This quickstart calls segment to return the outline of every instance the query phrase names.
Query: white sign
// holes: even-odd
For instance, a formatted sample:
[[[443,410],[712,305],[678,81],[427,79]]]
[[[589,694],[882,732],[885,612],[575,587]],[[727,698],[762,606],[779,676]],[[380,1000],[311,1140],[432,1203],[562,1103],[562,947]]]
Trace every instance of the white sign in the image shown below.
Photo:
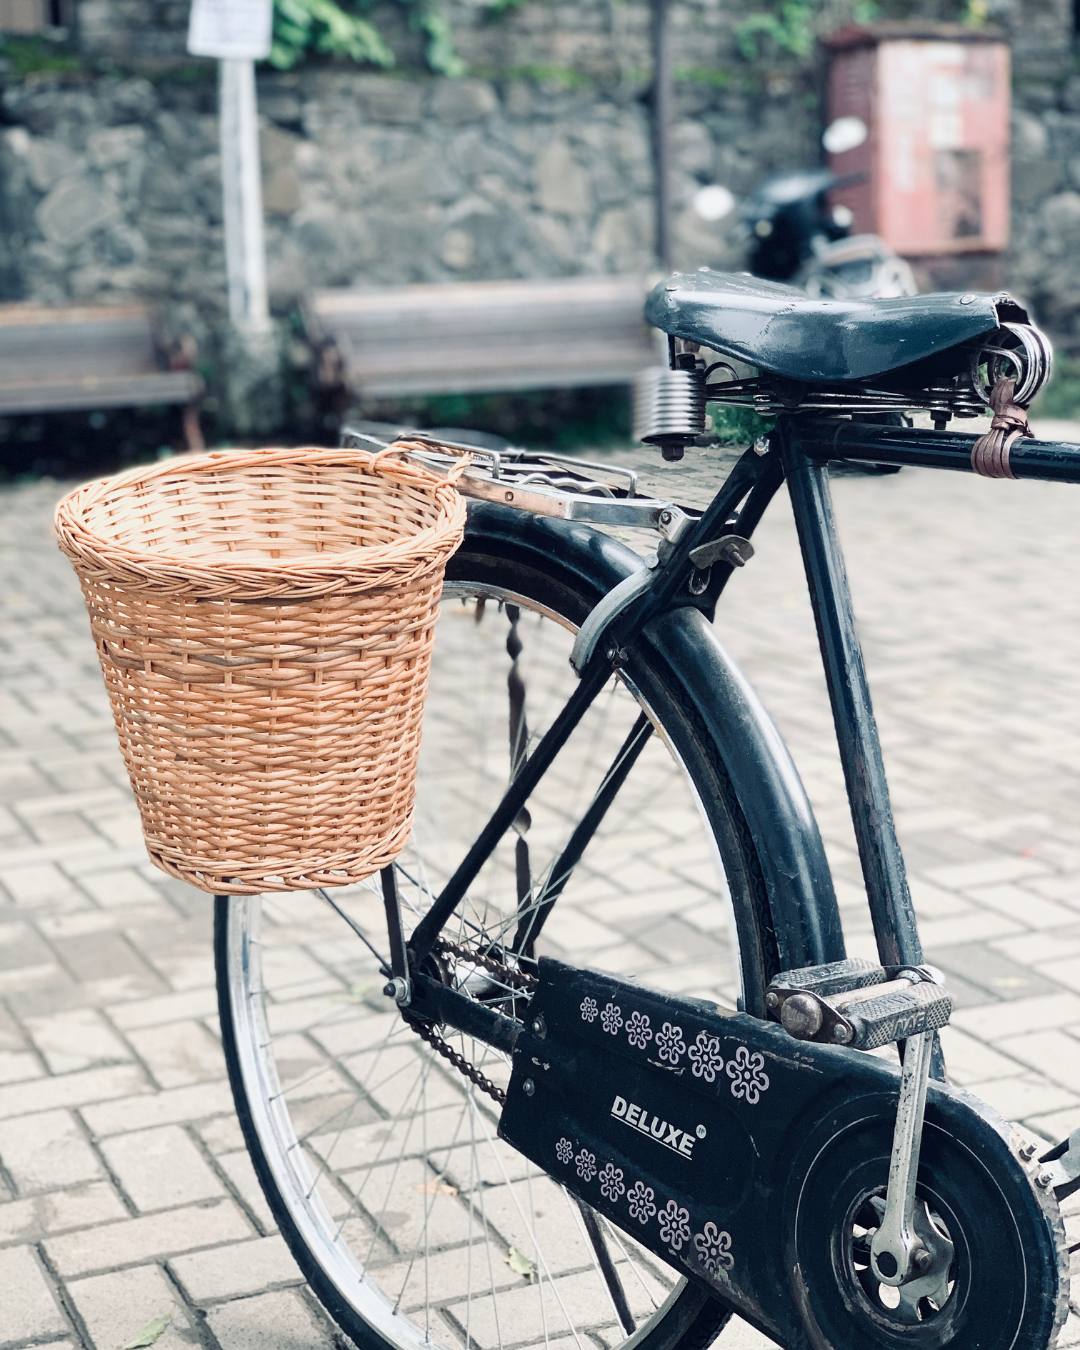
[[[228,60],[260,60],[268,56],[271,47],[272,27],[272,0],[192,0],[187,47],[192,55]]]

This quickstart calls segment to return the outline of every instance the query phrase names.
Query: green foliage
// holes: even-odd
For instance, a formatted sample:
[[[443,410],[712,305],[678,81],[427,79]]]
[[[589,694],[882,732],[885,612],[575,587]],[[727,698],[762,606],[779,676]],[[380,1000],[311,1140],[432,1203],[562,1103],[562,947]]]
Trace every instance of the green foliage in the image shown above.
[[[751,14],[735,25],[735,39],[741,55],[749,62],[780,54],[803,58],[811,54],[820,32],[835,30],[847,22],[866,23],[878,17],[881,11],[875,0],[842,0],[839,4],[834,0],[772,0],[768,8]]]
[[[535,1263],[530,1258],[515,1247],[511,1245],[508,1257],[504,1258],[511,1270],[525,1278],[530,1284],[536,1282],[537,1276]]]
[[[340,4],[333,0],[274,0],[274,31],[270,62],[279,69],[290,69],[310,53],[346,57],[357,62],[388,68],[395,64],[394,54],[374,24],[363,16],[373,0],[346,0]],[[425,56],[430,69],[445,76],[458,77],[465,73],[466,65],[457,54],[449,21],[435,0],[399,0],[408,13],[409,28],[425,36]]]
[[[393,54],[375,27],[358,14],[347,12],[332,0],[275,0],[273,41],[269,61],[279,69],[289,69],[296,65],[308,51],[324,54],[346,56],[357,62],[373,64],[385,68],[394,64]]]
[[[453,78],[459,78],[467,72],[467,66],[457,53],[449,20],[438,7],[437,0],[400,0],[408,7],[410,29],[426,35],[425,57],[430,68],[437,73]]]
[[[679,65],[674,68],[674,78],[677,83],[700,84],[720,89],[739,88],[745,83],[745,77],[731,70],[709,66],[691,65]]]
[[[175,1307],[164,1314],[150,1321],[124,1346],[122,1350],[147,1350],[155,1344],[173,1320]]]
[[[363,401],[350,415],[419,428],[464,428],[503,436],[516,445],[566,451],[626,446],[631,440],[631,403],[627,386],[438,395]]]
[[[474,74],[480,78],[504,81],[509,80],[527,81],[538,84],[553,84],[565,89],[585,89],[593,87],[594,81],[587,75],[570,67],[552,64],[524,64],[504,67],[473,67]]]
[[[988,20],[989,0],[835,0],[766,0],[761,9],[749,15],[735,25],[734,33],[740,54],[750,63],[785,56],[804,58],[810,55],[817,39],[849,23],[868,23],[879,18],[904,19],[916,16],[963,22],[972,27],[980,27]]]
[[[741,55],[750,62],[763,54],[761,39],[768,39],[777,50],[799,57],[810,55],[814,44],[814,35],[811,25],[814,8],[813,0],[780,0],[774,10],[752,13],[736,25],[735,36]]]
[[[772,429],[775,420],[765,420],[750,408],[744,407],[728,406],[709,403],[708,410],[713,429],[722,445],[748,445]]]
[[[1031,411],[1033,417],[1070,420],[1080,418],[1080,358],[1059,357],[1055,361],[1053,373],[1050,383],[1037,399]]]
[[[16,37],[10,36],[3,39],[0,48],[0,58],[9,63],[12,73],[19,79],[38,73],[64,73],[79,69],[80,63],[77,55],[52,39],[39,36]]]

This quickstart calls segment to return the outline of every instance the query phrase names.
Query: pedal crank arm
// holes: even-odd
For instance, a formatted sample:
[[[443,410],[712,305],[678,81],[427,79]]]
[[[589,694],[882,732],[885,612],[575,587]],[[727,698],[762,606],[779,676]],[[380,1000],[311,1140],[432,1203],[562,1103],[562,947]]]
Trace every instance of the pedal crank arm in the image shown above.
[[[383,991],[400,1005],[405,1005],[410,1001],[412,993],[407,951],[400,911],[400,900],[393,863],[381,870],[380,878],[390,944],[391,980]]]
[[[871,1243],[871,1263],[875,1276],[884,1284],[900,1286],[929,1272],[934,1257],[915,1229],[916,1185],[928,1080],[933,1046],[933,1031],[927,1031],[906,1040],[884,1215]]]

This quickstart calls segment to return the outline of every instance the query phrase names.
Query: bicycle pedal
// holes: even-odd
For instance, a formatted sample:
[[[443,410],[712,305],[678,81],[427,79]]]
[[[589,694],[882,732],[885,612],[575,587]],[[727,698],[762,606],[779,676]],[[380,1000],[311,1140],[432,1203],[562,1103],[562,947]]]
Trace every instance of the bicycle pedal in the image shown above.
[[[951,1000],[935,969],[923,966],[883,967],[858,958],[780,973],[766,992],[766,1008],[794,1039],[871,1050],[946,1025],[952,1012]]]
[[[848,958],[843,960],[781,972],[771,982],[766,997],[767,1007],[779,1009],[779,1000],[789,992],[804,991],[826,997],[869,986],[885,983],[889,977],[884,967],[860,958]],[[777,995],[777,1003],[771,1000],[772,995]]]

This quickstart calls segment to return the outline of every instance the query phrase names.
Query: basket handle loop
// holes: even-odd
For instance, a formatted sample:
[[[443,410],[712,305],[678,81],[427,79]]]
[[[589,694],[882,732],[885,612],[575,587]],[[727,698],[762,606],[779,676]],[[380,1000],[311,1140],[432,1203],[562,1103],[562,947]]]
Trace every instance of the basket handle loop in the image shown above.
[[[443,481],[454,485],[472,461],[474,455],[466,450],[444,476]],[[391,455],[407,456],[409,452],[405,445],[394,442],[375,454],[372,459],[372,468],[377,470],[383,459]]]
[[[449,471],[446,475],[446,481],[450,483],[455,484],[472,461],[473,457],[472,452],[464,452]]]

